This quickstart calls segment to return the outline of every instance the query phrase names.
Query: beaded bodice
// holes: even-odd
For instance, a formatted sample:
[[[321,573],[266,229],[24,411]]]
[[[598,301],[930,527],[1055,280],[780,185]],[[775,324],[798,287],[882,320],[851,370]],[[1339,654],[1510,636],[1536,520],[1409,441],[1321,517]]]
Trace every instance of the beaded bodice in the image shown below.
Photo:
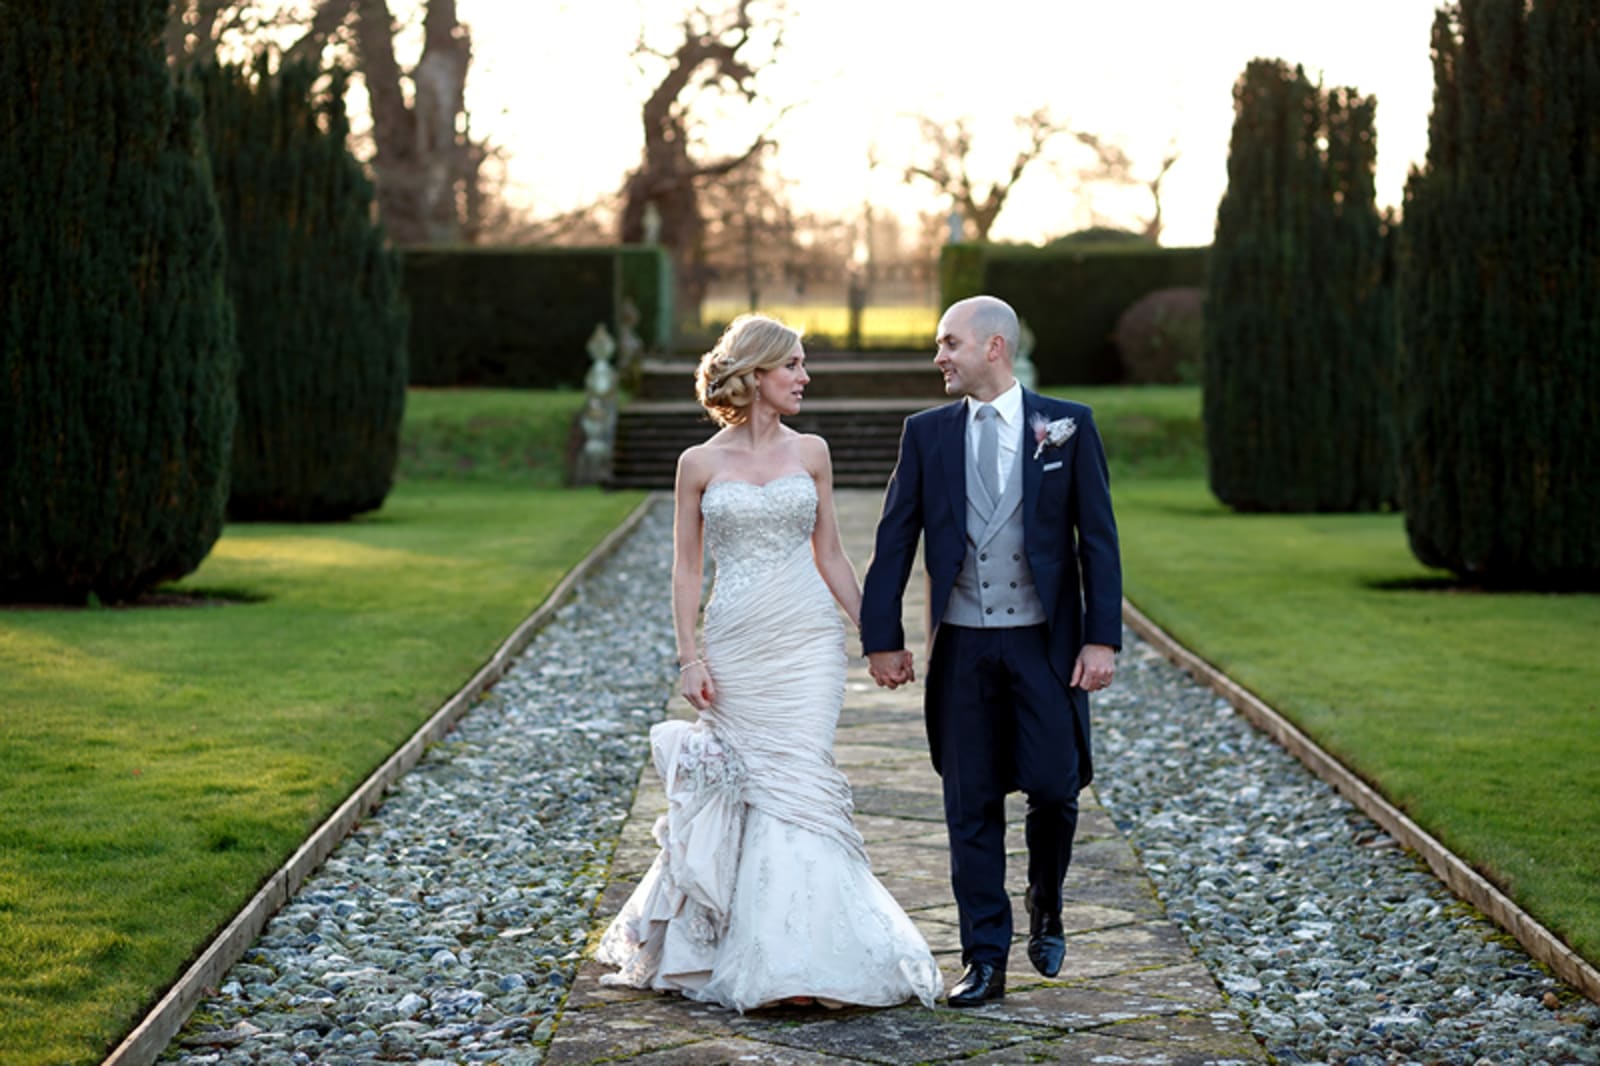
[[[716,481],[707,486],[702,495],[701,504],[707,546],[716,566],[716,581],[718,596],[736,595],[744,587],[770,573],[793,556],[800,545],[809,543],[815,525],[817,501],[816,487],[809,473],[795,472],[762,484],[735,480]]]

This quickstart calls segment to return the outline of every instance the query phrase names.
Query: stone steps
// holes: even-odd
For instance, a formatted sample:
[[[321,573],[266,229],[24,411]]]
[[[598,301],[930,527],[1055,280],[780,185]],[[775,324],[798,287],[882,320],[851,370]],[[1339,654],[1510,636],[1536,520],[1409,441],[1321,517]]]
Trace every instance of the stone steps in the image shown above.
[[[903,420],[911,414],[941,402],[945,398],[811,399],[809,395],[800,413],[784,421],[798,431],[818,434],[829,442],[837,486],[882,489],[894,467]],[[717,429],[696,402],[635,400],[619,412],[612,477],[608,483],[611,488],[671,489],[678,456],[684,449],[707,439]]]

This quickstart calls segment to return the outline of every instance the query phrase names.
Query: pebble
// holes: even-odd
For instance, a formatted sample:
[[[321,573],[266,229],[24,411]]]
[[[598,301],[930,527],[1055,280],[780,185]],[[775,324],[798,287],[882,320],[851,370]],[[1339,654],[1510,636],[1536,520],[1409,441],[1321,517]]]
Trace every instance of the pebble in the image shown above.
[[[1268,1052],[1285,1062],[1341,1062],[1351,1066],[1390,1064],[1600,1063],[1600,1008],[1554,978],[1475,910],[1455,897],[1424,865],[1289,754],[1131,632],[1126,632],[1115,685],[1094,699],[1097,797],[1143,858],[1165,906]]]

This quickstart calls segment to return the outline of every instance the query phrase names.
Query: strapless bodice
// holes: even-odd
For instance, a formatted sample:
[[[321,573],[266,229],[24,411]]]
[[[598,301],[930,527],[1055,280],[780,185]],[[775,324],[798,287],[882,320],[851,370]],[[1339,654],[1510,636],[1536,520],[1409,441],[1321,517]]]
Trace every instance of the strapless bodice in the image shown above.
[[[817,495],[814,481],[808,473],[796,472],[762,484],[736,480],[714,481],[702,493],[701,504],[707,548],[716,566],[716,583],[718,596],[736,595],[742,586],[772,572],[792,559],[801,545],[808,545],[816,522]]]

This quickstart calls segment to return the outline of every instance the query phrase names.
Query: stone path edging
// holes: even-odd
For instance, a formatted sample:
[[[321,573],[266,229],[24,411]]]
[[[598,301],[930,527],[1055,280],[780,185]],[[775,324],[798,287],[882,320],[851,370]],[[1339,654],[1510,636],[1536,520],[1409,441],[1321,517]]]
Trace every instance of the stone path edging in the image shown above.
[[[1406,847],[1420,855],[1437,877],[1457,895],[1472,904],[1518,941],[1532,957],[1550,967],[1556,975],[1595,1002],[1600,1004],[1600,972],[1466,863],[1266,703],[1180,643],[1125,598],[1123,602],[1123,620],[1166,657],[1222,697],[1256,727],[1267,734]]]
[[[502,643],[488,661],[320,824],[225,927],[123,1041],[105,1059],[101,1066],[150,1066],[164,1050],[209,987],[217,982],[256,940],[270,918],[366,814],[378,805],[388,787],[417,763],[427,746],[439,740],[470,708],[474,700],[498,680],[537,633],[568,599],[581,581],[623,543],[648,512],[655,497],[648,496],[565,576],[543,601]]]

